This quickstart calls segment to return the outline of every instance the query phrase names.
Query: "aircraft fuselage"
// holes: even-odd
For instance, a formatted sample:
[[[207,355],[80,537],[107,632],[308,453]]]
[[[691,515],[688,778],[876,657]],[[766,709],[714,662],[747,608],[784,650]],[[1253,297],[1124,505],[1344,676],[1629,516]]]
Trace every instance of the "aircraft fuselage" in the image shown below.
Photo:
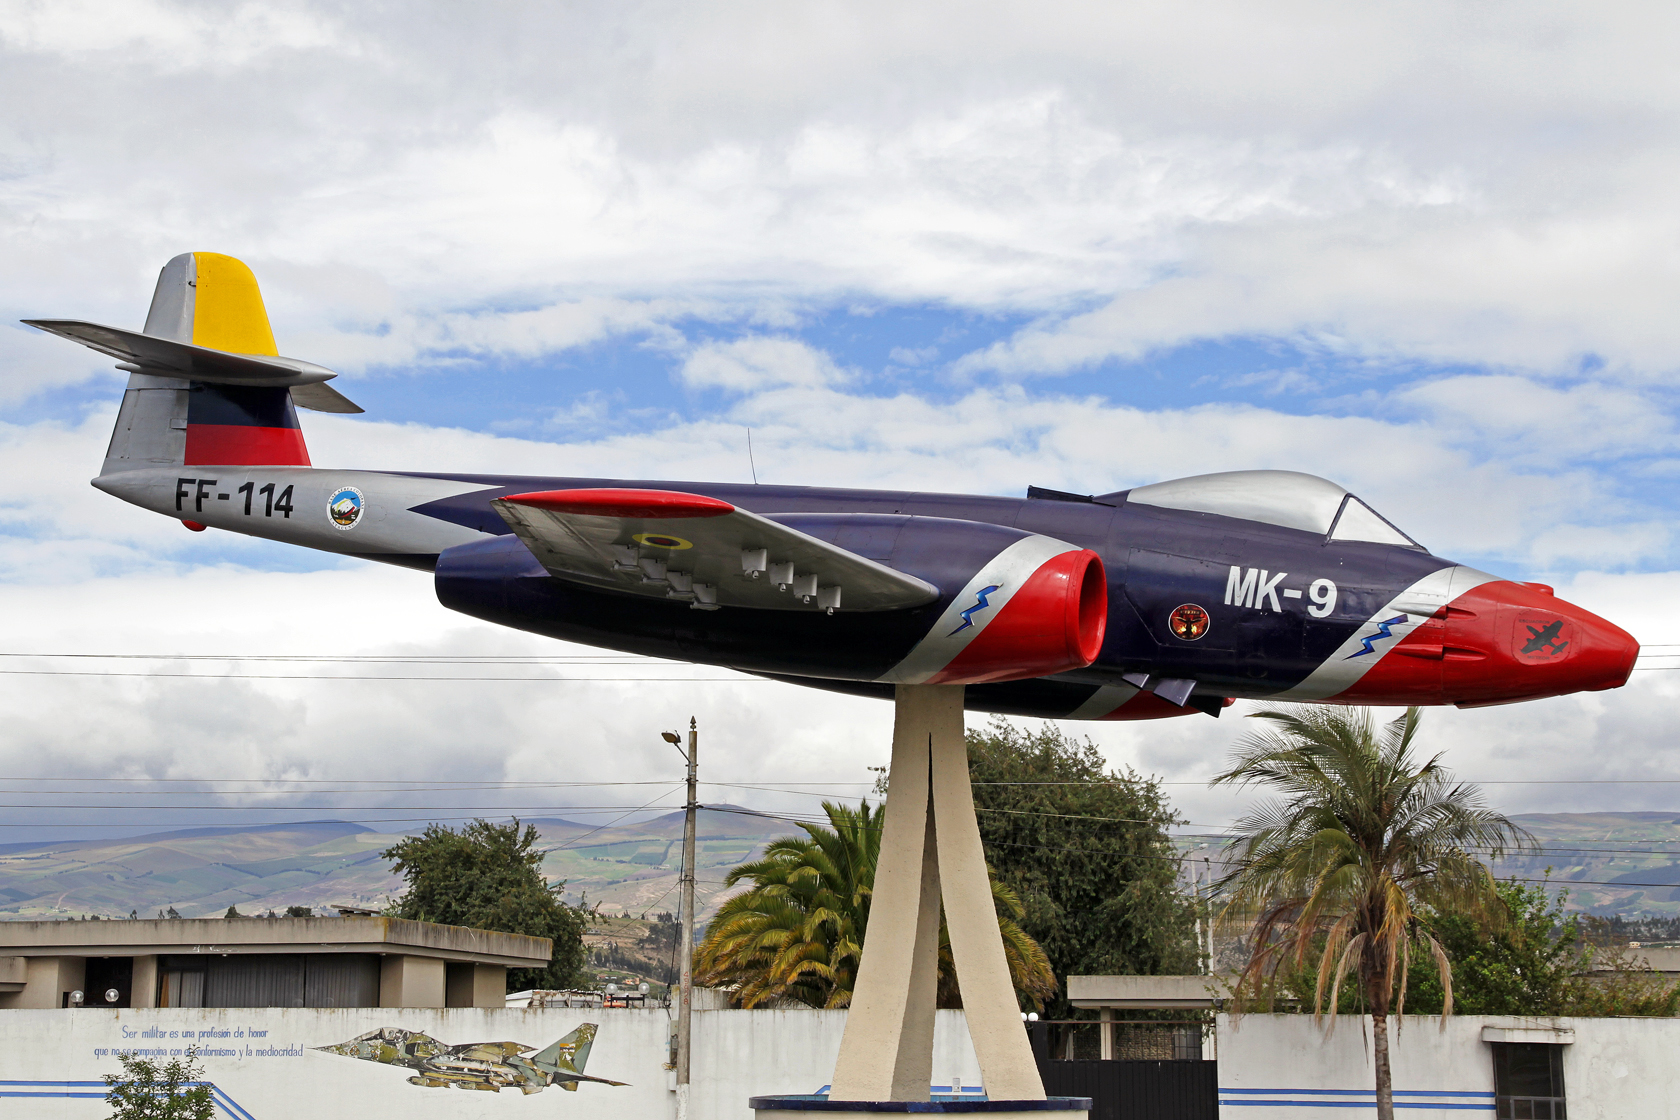
[[[1084,500],[590,478],[383,473],[292,467],[186,466],[108,473],[94,484],[136,505],[202,525],[435,572],[436,592],[446,606],[502,625],[603,648],[733,668],[861,694],[890,695],[892,672],[964,592],[967,579],[1009,539],[1036,533],[1098,554],[1107,580],[1106,628],[1094,662],[1046,677],[969,685],[970,707],[1031,715],[1082,718],[1142,718],[1211,710],[1236,697],[1380,704],[1486,704],[1618,686],[1625,681],[1638,647],[1625,632],[1537,586],[1501,580],[1405,544],[1335,539],[1325,531],[1136,500],[1130,491]],[[940,595],[925,606],[895,611],[690,609],[692,604],[582,585],[551,576],[489,503],[509,495],[604,488],[669,491],[718,499],[928,582]],[[337,519],[329,507],[342,494]]]

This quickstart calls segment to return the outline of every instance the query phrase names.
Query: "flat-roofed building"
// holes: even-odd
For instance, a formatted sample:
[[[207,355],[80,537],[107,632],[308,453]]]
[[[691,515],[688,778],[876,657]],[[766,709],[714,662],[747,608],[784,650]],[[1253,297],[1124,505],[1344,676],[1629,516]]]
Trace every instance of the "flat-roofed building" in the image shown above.
[[[504,1007],[507,968],[546,968],[553,952],[550,939],[377,916],[340,917],[54,921],[0,921],[0,1008],[57,1008],[79,1006],[128,1007]]]

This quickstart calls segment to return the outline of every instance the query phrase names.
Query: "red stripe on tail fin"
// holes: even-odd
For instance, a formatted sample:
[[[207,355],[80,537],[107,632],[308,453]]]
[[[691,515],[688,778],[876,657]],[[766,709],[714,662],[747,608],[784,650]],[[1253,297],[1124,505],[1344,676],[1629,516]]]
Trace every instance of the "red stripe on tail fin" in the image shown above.
[[[292,428],[196,424],[189,423],[186,432],[184,465],[224,465],[311,466],[301,430]]]

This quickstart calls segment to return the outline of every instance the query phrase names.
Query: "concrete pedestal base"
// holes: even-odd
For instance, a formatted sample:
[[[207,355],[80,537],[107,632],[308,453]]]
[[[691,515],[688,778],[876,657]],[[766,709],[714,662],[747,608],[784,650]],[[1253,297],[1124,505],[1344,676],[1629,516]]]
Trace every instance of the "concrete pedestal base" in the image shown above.
[[[990,1120],[1044,1120],[1047,1113],[1083,1118],[1089,1115],[1091,1098],[1046,1098],[1016,996],[1002,942],[972,796],[964,735],[963,685],[897,685],[891,772],[867,932],[832,1083],[827,1094],[752,1097],[748,1104],[762,1120],[789,1120],[788,1113],[818,1113],[826,1120],[879,1120],[880,1114],[979,1114]],[[967,1099],[930,1097],[942,909],[971,1039],[986,1093]]]
[[[897,685],[890,779],[867,932],[830,1093],[836,1100],[917,1103],[929,1099],[939,963],[940,917],[942,909],[970,1036],[988,1097],[1029,1103],[1045,1096],[1017,999],[1002,942],[973,801],[964,733],[964,685]]]
[[[1092,1106],[1092,1099],[1081,1097],[1054,1097],[1031,1100],[965,1100],[883,1101],[879,1102],[835,1100],[820,1095],[754,1096],[748,1103],[760,1120],[792,1120],[790,1113],[819,1114],[823,1120],[882,1120],[882,1114],[905,1113],[928,1114],[960,1114],[982,1116],[987,1120],[1052,1120],[1051,1114],[1058,1120],[1084,1120]]]

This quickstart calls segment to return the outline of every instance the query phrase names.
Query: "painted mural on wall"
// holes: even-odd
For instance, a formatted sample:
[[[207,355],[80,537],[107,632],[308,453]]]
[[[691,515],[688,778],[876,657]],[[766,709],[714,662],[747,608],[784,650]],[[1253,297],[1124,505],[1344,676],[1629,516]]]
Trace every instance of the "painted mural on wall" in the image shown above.
[[[468,1043],[451,1046],[425,1033],[394,1027],[383,1027],[337,1045],[314,1047],[320,1051],[416,1070],[409,1083],[426,1087],[449,1087],[496,1092],[505,1087],[515,1087],[525,1094],[539,1093],[551,1084],[572,1092],[584,1081],[623,1087],[626,1083],[588,1075],[583,1072],[598,1026],[586,1022],[538,1053],[534,1047],[510,1041]]]

